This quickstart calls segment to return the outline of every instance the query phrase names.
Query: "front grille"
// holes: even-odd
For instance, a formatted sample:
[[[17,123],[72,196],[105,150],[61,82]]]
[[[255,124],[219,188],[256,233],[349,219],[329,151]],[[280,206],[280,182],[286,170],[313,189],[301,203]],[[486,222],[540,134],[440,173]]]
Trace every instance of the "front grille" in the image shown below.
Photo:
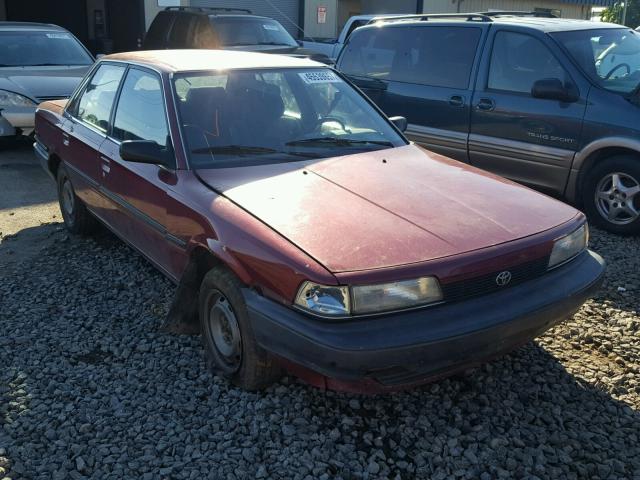
[[[509,288],[527,281],[541,276],[546,273],[548,264],[548,257],[544,257],[536,260],[520,264],[519,265],[461,281],[441,285],[444,301],[449,302],[461,301],[476,296],[484,295]],[[505,270],[511,272],[511,280],[507,285],[501,286],[497,284],[496,278],[499,273]]]

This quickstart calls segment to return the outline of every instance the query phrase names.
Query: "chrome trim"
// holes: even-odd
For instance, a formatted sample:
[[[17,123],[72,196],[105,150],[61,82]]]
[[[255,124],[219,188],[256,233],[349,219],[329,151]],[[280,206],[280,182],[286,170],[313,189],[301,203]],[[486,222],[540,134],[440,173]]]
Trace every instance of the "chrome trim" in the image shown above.
[[[46,147],[37,139],[36,140],[33,145],[34,151],[41,159],[47,161],[48,163],[49,158],[48,151]]]
[[[101,186],[100,186],[98,191],[136,218],[146,224],[158,233],[160,234],[168,241],[183,249],[187,247],[187,242],[170,233],[165,226],[148,215],[117,194]]]

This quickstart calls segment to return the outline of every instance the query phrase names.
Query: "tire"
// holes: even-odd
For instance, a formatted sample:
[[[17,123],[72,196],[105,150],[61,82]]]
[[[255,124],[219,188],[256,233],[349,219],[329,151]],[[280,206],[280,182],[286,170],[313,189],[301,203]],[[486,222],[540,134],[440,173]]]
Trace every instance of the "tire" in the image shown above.
[[[283,373],[272,356],[258,345],[252,330],[246,305],[241,290],[243,284],[225,267],[217,266],[208,272],[202,282],[199,295],[199,315],[202,341],[204,346],[207,366],[212,373],[226,378],[240,388],[251,391],[264,389],[279,379]]]
[[[582,191],[582,199],[584,210],[591,223],[603,229],[616,234],[628,235],[640,233],[640,158],[626,155],[610,157],[596,164],[586,175]]]
[[[59,205],[66,228],[73,234],[87,235],[94,232],[96,227],[97,221],[89,212],[83,202],[76,195],[67,172],[63,164],[60,164],[57,174],[57,184]]]

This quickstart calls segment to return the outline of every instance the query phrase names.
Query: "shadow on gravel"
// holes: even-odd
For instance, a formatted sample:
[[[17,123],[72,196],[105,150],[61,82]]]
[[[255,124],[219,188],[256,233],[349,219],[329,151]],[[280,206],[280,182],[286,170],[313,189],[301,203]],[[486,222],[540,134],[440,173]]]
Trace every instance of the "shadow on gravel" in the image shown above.
[[[289,378],[261,393],[245,393],[206,373],[198,337],[168,335],[157,331],[176,288],[108,232],[94,239],[70,237],[62,230],[53,230],[42,254],[7,264],[0,256],[0,329],[0,477],[41,479],[176,478],[396,479],[433,478],[632,478],[640,475],[640,414],[604,390],[571,374],[549,350],[534,342],[465,376],[455,377],[415,390],[388,396],[368,397],[317,391]],[[581,356],[554,330],[543,338],[571,356]]]

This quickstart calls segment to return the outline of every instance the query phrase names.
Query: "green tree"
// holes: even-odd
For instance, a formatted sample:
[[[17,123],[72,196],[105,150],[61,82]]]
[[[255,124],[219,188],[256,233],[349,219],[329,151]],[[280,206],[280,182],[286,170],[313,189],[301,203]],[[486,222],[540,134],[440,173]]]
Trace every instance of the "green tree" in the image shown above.
[[[615,4],[605,9],[601,16],[602,22],[622,23],[623,9],[624,2],[616,2]],[[640,0],[629,0],[626,18],[625,25],[634,28],[640,26]]]

